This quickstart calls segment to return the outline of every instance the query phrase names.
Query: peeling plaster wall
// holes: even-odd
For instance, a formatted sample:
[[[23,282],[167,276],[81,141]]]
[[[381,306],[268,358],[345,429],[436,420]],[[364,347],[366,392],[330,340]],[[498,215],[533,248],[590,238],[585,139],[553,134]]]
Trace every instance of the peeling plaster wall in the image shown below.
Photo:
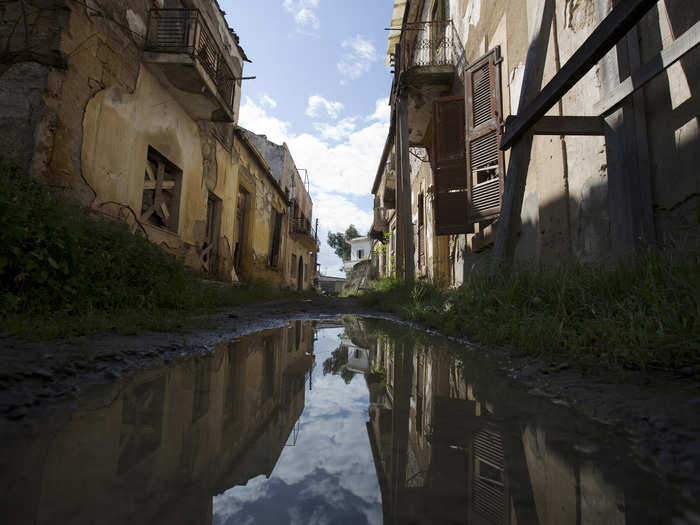
[[[237,173],[231,155],[232,124],[195,122],[140,60],[149,9],[159,4],[144,0],[103,1],[98,4],[39,0],[27,0],[31,55],[24,49],[25,35],[17,33],[10,36],[13,27],[22,27],[18,2],[0,5],[0,38],[10,51],[9,65],[0,67],[0,126],[16,131],[0,137],[0,159],[17,164],[74,200],[125,220],[150,239],[196,268],[202,268],[201,252],[206,233],[207,199],[211,193],[221,200],[221,223],[215,258],[209,270],[212,275],[227,280],[236,280],[232,257],[237,189]],[[181,169],[182,175],[178,228],[175,232],[145,224],[139,225],[146,159],[149,145]],[[236,77],[242,72],[242,59],[234,38],[215,1],[197,0],[186,5],[200,9],[216,40]],[[239,81],[236,98],[240,100]]]
[[[238,138],[233,145],[239,159],[238,163],[239,181],[249,194],[249,213],[247,219],[248,227],[241,265],[241,273],[244,278],[250,280],[263,280],[274,286],[281,286],[285,284],[284,275],[286,264],[284,255],[287,249],[288,235],[286,204],[268,177],[264,168],[247,146]],[[273,230],[272,210],[283,214],[281,243],[279,263],[276,268],[269,265]]]

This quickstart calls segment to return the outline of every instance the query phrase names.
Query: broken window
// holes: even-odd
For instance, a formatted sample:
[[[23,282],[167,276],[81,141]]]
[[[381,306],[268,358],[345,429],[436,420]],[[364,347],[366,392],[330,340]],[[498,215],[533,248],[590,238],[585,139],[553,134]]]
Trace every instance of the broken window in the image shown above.
[[[180,169],[149,145],[145,170],[141,212],[141,221],[152,225],[170,230],[177,233],[182,173]]]
[[[466,70],[465,84],[467,105],[466,110],[467,183],[468,193],[468,218],[471,223],[493,218],[499,214],[504,183],[504,161],[503,152],[499,149],[502,135],[502,113],[500,67],[501,62],[500,47],[496,47]]]

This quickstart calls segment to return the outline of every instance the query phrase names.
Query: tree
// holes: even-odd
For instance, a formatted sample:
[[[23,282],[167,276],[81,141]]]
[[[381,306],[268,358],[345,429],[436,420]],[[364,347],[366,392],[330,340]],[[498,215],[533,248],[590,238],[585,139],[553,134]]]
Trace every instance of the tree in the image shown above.
[[[351,248],[347,241],[361,236],[355,227],[352,223],[344,232],[328,232],[328,236],[327,241],[329,246],[334,249],[334,253],[344,261],[351,259]]]

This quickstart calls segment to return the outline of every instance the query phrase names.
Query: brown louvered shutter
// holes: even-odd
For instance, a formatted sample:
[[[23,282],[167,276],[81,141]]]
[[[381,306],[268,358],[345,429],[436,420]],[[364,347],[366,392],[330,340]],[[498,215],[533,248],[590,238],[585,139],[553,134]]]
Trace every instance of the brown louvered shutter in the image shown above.
[[[465,134],[465,102],[463,96],[441,98],[434,101],[432,131],[433,141],[432,156],[435,181],[435,219],[437,235],[473,233],[473,226],[468,219],[467,208],[468,191],[467,193]]]
[[[501,202],[504,185],[504,163],[503,152],[499,149],[502,135],[502,112],[500,66],[500,47],[496,47],[468,68],[465,75],[467,171],[468,211],[468,221],[472,223],[496,217],[500,211]]]

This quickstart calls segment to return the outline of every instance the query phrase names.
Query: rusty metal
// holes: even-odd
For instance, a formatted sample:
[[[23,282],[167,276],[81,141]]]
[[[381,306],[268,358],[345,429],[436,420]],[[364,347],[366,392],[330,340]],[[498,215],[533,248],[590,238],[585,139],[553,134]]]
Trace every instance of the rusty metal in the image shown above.
[[[187,54],[197,61],[207,73],[216,87],[219,95],[230,109],[233,109],[234,93],[236,79],[233,74],[203,17],[198,9],[174,9],[151,9],[149,13],[148,26],[145,47],[146,51],[165,53]]]

